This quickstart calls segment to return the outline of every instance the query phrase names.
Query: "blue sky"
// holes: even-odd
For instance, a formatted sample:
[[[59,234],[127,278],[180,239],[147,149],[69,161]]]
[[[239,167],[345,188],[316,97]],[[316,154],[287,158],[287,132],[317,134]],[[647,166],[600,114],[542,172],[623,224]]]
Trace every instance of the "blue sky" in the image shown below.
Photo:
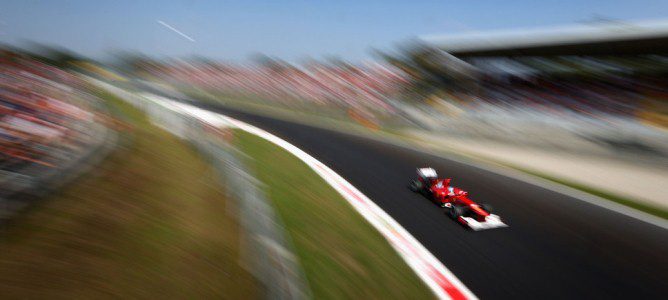
[[[638,0],[632,1],[598,0],[442,1],[351,1],[347,0],[329,1],[260,1],[256,0],[238,1],[211,0],[189,1],[23,1],[3,0],[0,6],[0,42],[21,45],[28,41],[63,46],[81,54],[101,58],[116,50],[137,50],[153,56],[188,56],[193,54],[235,61],[245,60],[254,53],[263,53],[292,61],[298,61],[307,57],[318,58],[334,56],[356,61],[368,58],[370,48],[388,49],[417,35],[441,33],[458,33],[475,30],[518,28],[568,24],[590,20],[597,16],[614,19],[627,20],[661,19],[668,18],[668,0]],[[196,42],[191,42],[159,24],[156,20],[161,20],[194,38]]]

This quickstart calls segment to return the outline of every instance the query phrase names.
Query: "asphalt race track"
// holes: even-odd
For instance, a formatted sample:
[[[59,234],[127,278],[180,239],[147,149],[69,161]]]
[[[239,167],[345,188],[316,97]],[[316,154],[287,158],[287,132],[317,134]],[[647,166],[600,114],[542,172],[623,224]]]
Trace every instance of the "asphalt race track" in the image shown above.
[[[262,128],[294,144],[326,164],[345,178],[373,200],[412,234],[437,257],[480,298],[665,298],[668,293],[668,231],[663,229],[543,188],[454,161],[380,142],[346,134],[222,108],[208,107]],[[441,175],[453,178],[453,184],[469,191],[473,200],[490,204],[510,227],[479,232],[468,231],[446,216],[441,209],[425,198],[408,190],[406,186],[418,166],[433,166]]]
[[[225,107],[182,100],[209,110],[220,112],[266,130],[288,141],[320,160],[349,181],[387,212],[439,259],[477,296],[483,299],[524,299],[575,298],[598,299],[602,298],[665,299],[668,294],[668,230],[626,216],[544,188],[452,160],[389,144],[343,133],[248,113]],[[445,214],[443,210],[422,196],[412,192],[406,187],[418,166],[432,166],[441,175],[453,178],[452,184],[469,191],[472,199],[480,203],[489,203],[510,227],[477,232],[467,230]],[[182,98],[170,93],[143,86],[147,90],[170,97]]]

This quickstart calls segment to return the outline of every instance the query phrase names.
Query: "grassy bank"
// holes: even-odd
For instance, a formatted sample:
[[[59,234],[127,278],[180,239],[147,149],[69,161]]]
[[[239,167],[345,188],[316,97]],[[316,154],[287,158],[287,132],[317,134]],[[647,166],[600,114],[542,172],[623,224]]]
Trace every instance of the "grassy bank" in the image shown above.
[[[4,298],[86,298],[90,299],[107,298],[254,298],[260,293],[254,280],[239,264],[239,243],[238,224],[228,213],[228,204],[211,167],[195,151],[173,136],[150,124],[143,113],[106,94],[111,111],[121,113],[132,129],[123,133],[123,141],[116,151],[90,174],[69,185],[59,192],[40,202],[0,231],[0,294]]]
[[[236,131],[236,142],[242,151],[250,157],[248,162],[259,178],[265,185],[265,190],[275,206],[288,232],[291,236],[299,259],[315,299],[330,299],[334,298],[357,299],[423,299],[433,297],[428,289],[398,255],[381,235],[369,224],[332,188],[313,171],[302,162],[284,150],[260,138],[241,131]]]

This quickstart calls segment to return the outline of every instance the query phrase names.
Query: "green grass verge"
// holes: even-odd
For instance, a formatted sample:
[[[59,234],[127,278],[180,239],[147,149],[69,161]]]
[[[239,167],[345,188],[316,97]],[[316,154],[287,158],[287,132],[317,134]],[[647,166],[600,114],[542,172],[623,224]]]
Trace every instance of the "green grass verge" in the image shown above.
[[[433,298],[431,292],[391,247],[385,239],[369,224],[331,187],[304,163],[286,151],[263,139],[241,131],[236,131],[236,142],[242,151],[249,156],[248,162],[264,186],[266,193],[272,201],[294,243],[296,253],[302,266],[315,299],[418,299]]]
[[[123,134],[129,137],[102,164],[89,174],[40,202],[0,231],[0,294],[2,298],[61,299],[84,298],[88,299],[111,298],[170,298],[188,299],[211,298],[256,298],[261,292],[252,276],[239,265],[239,225],[229,213],[228,203],[214,171],[195,151],[172,135],[150,124],[144,114],[125,103],[106,94],[111,110],[123,114],[123,118],[132,124],[133,129]]]

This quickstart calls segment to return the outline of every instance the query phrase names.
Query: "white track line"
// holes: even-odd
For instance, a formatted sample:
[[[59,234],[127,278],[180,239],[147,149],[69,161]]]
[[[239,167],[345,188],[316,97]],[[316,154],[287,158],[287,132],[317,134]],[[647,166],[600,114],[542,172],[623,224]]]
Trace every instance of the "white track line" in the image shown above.
[[[150,94],[142,94],[145,98],[165,107],[188,115],[215,126],[230,125],[267,140],[286,150],[301,160],[319,175],[349,202],[355,210],[359,213],[375,228],[380,232],[404,260],[432,290],[439,299],[478,299],[475,295],[448,269],[409,233],[392,218],[365,195],[339,175],[321,162],[297,147],[282,139],[259,128],[224,115],[201,109],[193,106]]]

